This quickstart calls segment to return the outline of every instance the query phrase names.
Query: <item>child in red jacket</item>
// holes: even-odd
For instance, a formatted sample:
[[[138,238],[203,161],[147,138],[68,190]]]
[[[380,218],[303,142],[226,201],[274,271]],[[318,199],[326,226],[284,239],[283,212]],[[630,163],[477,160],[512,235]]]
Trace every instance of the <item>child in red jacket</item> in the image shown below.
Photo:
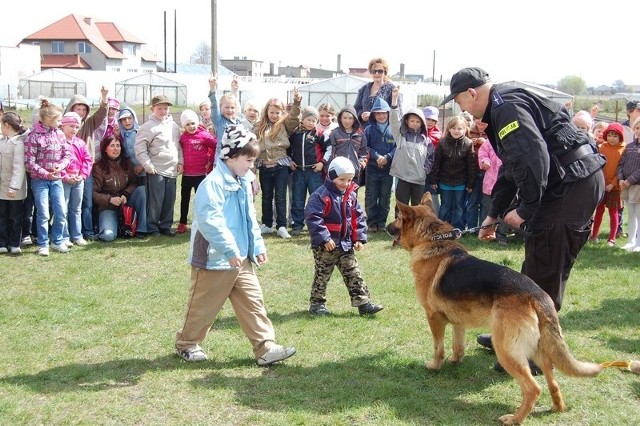
[[[183,151],[183,169],[181,185],[181,194],[180,215],[179,224],[175,232],[181,234],[187,232],[187,218],[189,207],[191,191],[195,192],[207,173],[207,164],[212,162],[207,153],[215,153],[217,142],[215,137],[209,132],[205,126],[200,124],[196,112],[188,109],[182,112],[181,117],[181,123],[184,130],[179,141]]]

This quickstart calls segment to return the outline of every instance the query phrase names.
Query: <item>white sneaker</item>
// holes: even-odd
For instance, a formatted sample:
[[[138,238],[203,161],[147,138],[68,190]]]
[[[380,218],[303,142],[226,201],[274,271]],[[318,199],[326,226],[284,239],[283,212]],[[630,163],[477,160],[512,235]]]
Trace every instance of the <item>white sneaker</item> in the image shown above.
[[[9,251],[7,247],[0,247],[0,254],[8,253]]]
[[[633,252],[640,252],[640,246],[635,246],[632,251]]]
[[[191,362],[198,362],[207,360],[207,355],[198,344],[194,347],[190,348],[184,350],[176,349],[176,354],[186,361]]]
[[[10,247],[9,253],[12,255],[18,255],[22,254],[22,251],[20,247]]]
[[[21,245],[24,246],[32,245],[33,243],[31,236],[25,236],[21,241]]]
[[[37,250],[36,254],[40,256],[49,256],[49,248],[47,247],[39,247]]]
[[[73,247],[74,243],[69,240],[66,240],[62,243],[67,247]]]
[[[278,236],[284,239],[290,239],[291,237],[286,228],[287,227],[282,226],[278,228],[277,233]]]
[[[68,253],[70,250],[67,245],[63,242],[61,245],[51,244],[51,248],[56,251],[62,253]]]
[[[84,246],[88,245],[88,242],[83,238],[81,237],[74,241],[74,244],[80,246]]]
[[[632,251],[636,246],[636,244],[630,242],[621,247],[621,248],[628,251]]]
[[[266,224],[261,224],[260,227],[261,234],[270,234],[274,232],[273,228],[270,228],[265,225]]]
[[[268,366],[276,362],[282,361],[290,357],[296,353],[296,349],[293,347],[285,348],[279,345],[277,345],[268,350],[264,355],[256,360],[256,363],[260,366]]]

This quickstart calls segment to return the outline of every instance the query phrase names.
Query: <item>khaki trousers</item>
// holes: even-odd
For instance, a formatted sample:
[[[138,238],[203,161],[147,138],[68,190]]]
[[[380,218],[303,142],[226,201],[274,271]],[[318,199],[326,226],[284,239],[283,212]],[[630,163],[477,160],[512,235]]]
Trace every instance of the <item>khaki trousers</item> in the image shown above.
[[[191,284],[183,328],[176,333],[176,349],[183,350],[199,345],[206,337],[217,315],[228,298],[230,300],[236,316],[243,331],[253,347],[253,352],[256,359],[264,355],[271,347],[275,346],[275,333],[271,322],[268,317],[264,304],[262,291],[257,277],[250,261],[246,259],[239,270],[209,270],[192,267],[190,280]]]

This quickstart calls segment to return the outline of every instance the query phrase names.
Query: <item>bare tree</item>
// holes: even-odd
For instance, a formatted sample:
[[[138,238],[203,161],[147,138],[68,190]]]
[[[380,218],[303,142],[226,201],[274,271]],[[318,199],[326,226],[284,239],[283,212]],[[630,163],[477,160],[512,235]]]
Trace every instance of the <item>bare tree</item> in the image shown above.
[[[211,64],[211,46],[204,41],[200,41],[191,57],[191,64]]]

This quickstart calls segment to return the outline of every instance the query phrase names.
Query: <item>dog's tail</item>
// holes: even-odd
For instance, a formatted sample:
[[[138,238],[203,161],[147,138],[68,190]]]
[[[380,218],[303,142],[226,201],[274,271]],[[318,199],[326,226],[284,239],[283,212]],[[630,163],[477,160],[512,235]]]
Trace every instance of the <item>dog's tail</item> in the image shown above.
[[[575,358],[571,353],[563,337],[557,314],[549,298],[549,303],[541,303],[538,310],[538,314],[540,331],[540,340],[538,346],[538,350],[542,353],[545,358],[549,358],[556,368],[569,376],[580,377],[590,377],[598,375],[604,368],[598,363],[580,361]]]

